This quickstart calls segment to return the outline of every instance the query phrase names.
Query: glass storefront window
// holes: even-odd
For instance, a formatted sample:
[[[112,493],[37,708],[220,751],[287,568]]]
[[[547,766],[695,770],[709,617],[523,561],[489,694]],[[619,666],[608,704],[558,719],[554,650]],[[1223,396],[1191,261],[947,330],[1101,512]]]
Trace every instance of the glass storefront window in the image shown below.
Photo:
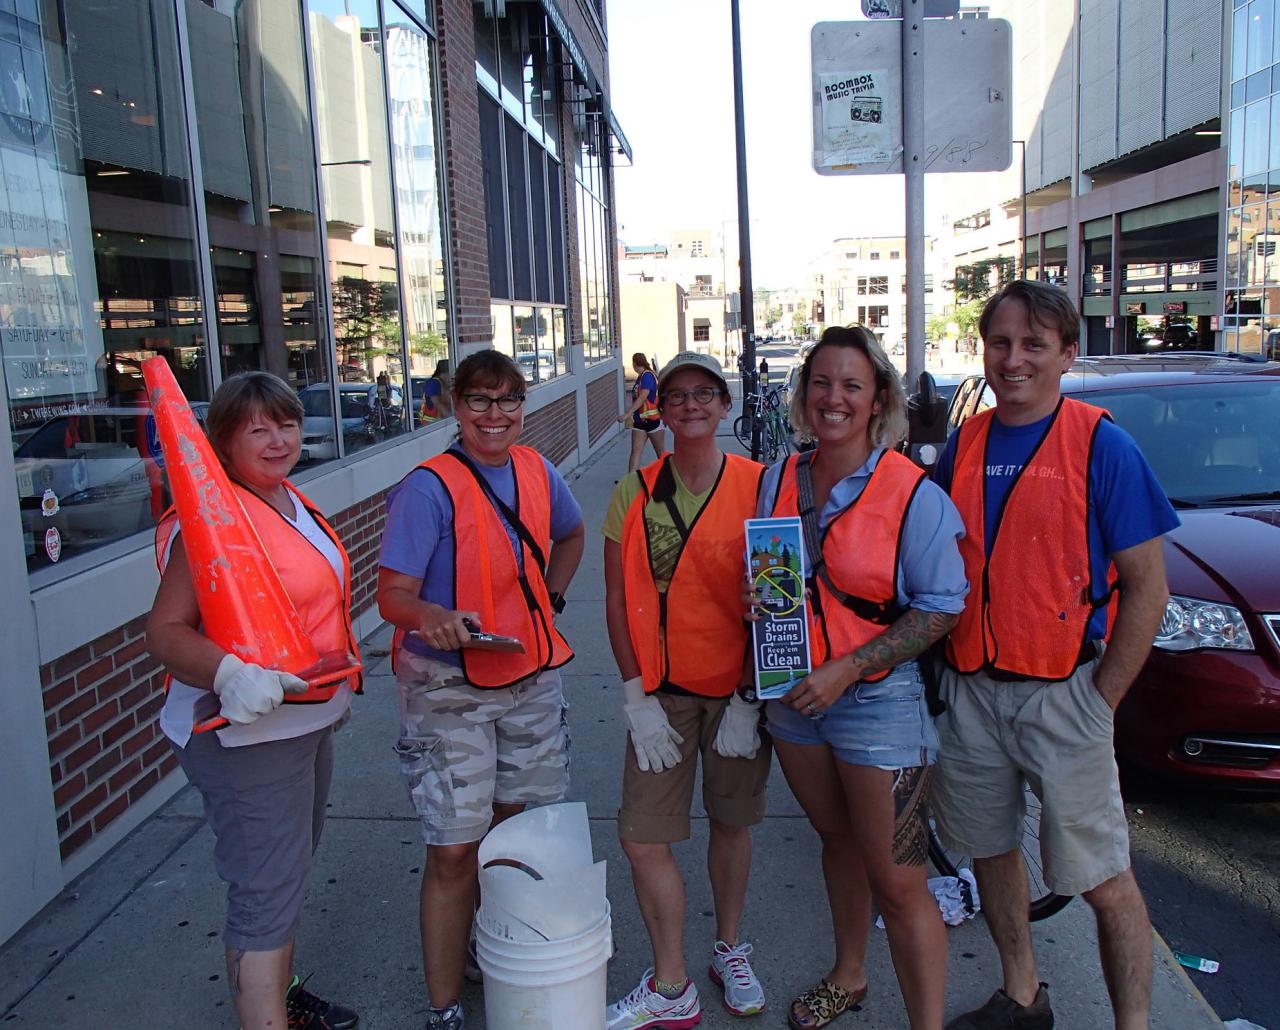
[[[1247,39],[1248,25],[1248,7],[1240,7],[1233,14],[1232,56],[1231,77],[1233,82],[1243,78],[1246,74]]]
[[[368,385],[363,426],[342,413],[344,448],[350,452],[413,428],[404,403],[405,375],[386,112],[377,0],[307,0],[308,30],[319,135],[327,247],[339,383]]]
[[[1268,130],[1270,121],[1269,101],[1264,100],[1250,105],[1244,109],[1244,134],[1242,162],[1245,176],[1255,175],[1266,171],[1269,154]]]
[[[534,316],[534,308],[530,306],[515,306],[511,309],[514,323],[514,348],[515,358],[528,383],[532,385],[539,381],[537,347],[537,331]]]
[[[163,0],[141,0],[123,7],[69,3],[0,4],[0,335],[27,568],[33,571],[150,528],[169,502],[139,370],[144,359],[166,354],[186,395],[198,407],[208,399],[211,379],[206,353],[192,191],[173,6]]]
[[[558,374],[565,374],[568,370],[568,346],[566,313],[563,308],[552,309],[552,313],[555,347],[555,363]]]
[[[1247,8],[1249,25],[1248,30],[1246,60],[1246,74],[1251,74],[1271,64],[1272,42],[1273,0],[1254,0]]]
[[[383,5],[386,24],[385,51],[389,84],[392,154],[394,164],[400,241],[399,249],[413,410],[421,409],[427,378],[434,374],[438,362],[450,360],[448,317],[450,307],[444,260],[443,232],[432,65],[434,57],[432,42],[420,28],[400,15],[396,6],[388,1]]]
[[[317,301],[323,291],[313,139],[306,104],[306,70],[300,14],[296,6],[260,0],[215,0],[214,5],[187,4],[206,213],[215,288],[222,377],[242,371],[268,369],[302,394],[307,411],[303,433],[303,462],[321,462],[338,457],[330,381],[328,331]]]
[[[512,309],[509,304],[491,304],[491,314],[493,345],[495,349],[514,358],[516,354],[512,326]]]
[[[534,321],[536,333],[536,359],[539,381],[551,378],[559,371],[556,364],[555,348],[551,325],[552,313],[550,308],[540,307],[534,310]]]

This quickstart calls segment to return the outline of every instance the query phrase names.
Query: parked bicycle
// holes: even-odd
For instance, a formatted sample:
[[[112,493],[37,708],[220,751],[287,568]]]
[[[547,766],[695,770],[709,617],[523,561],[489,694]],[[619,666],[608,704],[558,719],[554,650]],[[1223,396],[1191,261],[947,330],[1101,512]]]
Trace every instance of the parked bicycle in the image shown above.
[[[1023,833],[1020,848],[1027,870],[1030,894],[1029,919],[1033,922],[1049,918],[1067,906],[1074,896],[1054,893],[1045,882],[1039,835],[1041,804],[1030,789],[1025,788],[1026,809],[1023,822]],[[968,883],[958,872],[965,868],[972,869],[972,858],[948,851],[944,846],[931,825],[928,843],[929,859],[941,875],[955,877],[959,880],[962,901],[968,916],[977,912],[977,904]]]
[[[792,449],[792,430],[782,398],[781,386],[748,392],[746,412],[735,420],[733,428],[735,435],[744,448],[751,449],[753,425],[758,420],[760,429],[760,458],[770,464]]]

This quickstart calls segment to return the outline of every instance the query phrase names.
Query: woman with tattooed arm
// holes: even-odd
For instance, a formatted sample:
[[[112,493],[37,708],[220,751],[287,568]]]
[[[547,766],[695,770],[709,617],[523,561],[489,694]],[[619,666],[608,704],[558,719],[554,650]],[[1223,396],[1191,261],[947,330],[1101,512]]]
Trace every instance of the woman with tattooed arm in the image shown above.
[[[828,974],[792,1002],[787,1024],[796,1030],[823,1027],[867,996],[865,964],[873,898],[885,921],[894,966],[913,1030],[941,1030],[947,947],[939,910],[926,885],[927,788],[938,745],[915,658],[951,628],[964,606],[967,584],[957,544],[964,527],[950,499],[894,448],[906,433],[906,399],[898,374],[870,331],[858,326],[829,328],[805,359],[791,403],[791,424],[818,444],[814,451],[790,456],[765,474],[758,515],[802,517],[808,565],[809,636],[813,671],[782,699],[768,703],[768,725],[787,781],[821,839],[822,859],[835,937],[835,962]]]

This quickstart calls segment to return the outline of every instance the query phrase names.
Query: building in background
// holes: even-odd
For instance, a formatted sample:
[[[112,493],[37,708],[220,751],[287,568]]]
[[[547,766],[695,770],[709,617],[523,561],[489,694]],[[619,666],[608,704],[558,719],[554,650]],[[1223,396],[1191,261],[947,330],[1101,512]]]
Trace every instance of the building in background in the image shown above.
[[[1062,285],[1080,305],[1085,318],[1084,350],[1094,354],[1242,344],[1245,338],[1216,332],[1227,283],[1220,271],[1228,163],[1220,135],[1225,105],[1223,57],[1231,13],[1222,2],[1198,4],[1188,0],[1080,0],[1072,4],[1038,6],[1034,17],[1013,0],[993,0],[983,10],[1012,23],[1014,167],[989,176],[956,176],[943,187],[951,193],[947,220],[954,230],[944,245],[950,254],[958,302],[986,294],[1017,271]],[[1265,21],[1255,55],[1241,51],[1238,108],[1270,94],[1258,73],[1271,63],[1271,0],[1237,4],[1236,32],[1253,15]],[[1269,118],[1259,106],[1252,122],[1265,140]],[[1240,317],[1235,293],[1231,318]]]
[[[905,353],[906,329],[906,285],[905,240],[901,237],[847,237],[834,240],[829,248],[811,265],[815,281],[821,284],[813,321],[817,326],[858,324],[871,328],[887,351],[898,354]],[[925,322],[942,310],[943,303],[936,300],[945,296],[934,267],[933,238],[925,237]]]
[[[0,701],[0,816],[10,840],[0,855],[0,941],[182,786],[172,753],[156,728],[162,674],[145,650],[141,629],[157,583],[150,532],[169,499],[139,369],[145,359],[163,355],[199,413],[222,378],[245,369],[270,369],[297,389],[305,410],[303,461],[293,477],[332,519],[353,559],[356,629],[371,629],[376,558],[386,489],[452,439],[452,420],[426,422],[418,413],[436,367],[492,344],[514,356],[529,381],[525,439],[561,465],[585,459],[614,428],[621,395],[611,161],[628,146],[610,111],[604,0],[480,3],[465,0],[24,0],[0,6],[0,342],[11,444],[0,464],[0,548],[6,688]]]
[[[667,239],[654,243],[622,246],[619,267],[622,301],[622,321],[629,341],[643,340],[645,351],[663,363],[680,350],[689,349],[710,353],[729,367],[740,348],[739,295],[725,287],[730,263],[718,230],[710,227],[674,230]],[[732,258],[732,268],[736,273],[737,257]],[[679,306],[669,302],[679,296]]]

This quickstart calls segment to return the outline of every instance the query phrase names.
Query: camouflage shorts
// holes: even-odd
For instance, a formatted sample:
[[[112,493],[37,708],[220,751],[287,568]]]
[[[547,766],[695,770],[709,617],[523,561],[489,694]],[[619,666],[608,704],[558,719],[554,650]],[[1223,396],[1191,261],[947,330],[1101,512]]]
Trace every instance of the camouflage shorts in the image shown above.
[[[569,740],[560,674],[552,669],[508,688],[480,689],[467,684],[458,668],[402,650],[396,660],[401,712],[401,736],[395,747],[427,845],[445,845],[479,841],[488,830],[493,817],[493,803],[540,804],[559,801],[567,792]]]

